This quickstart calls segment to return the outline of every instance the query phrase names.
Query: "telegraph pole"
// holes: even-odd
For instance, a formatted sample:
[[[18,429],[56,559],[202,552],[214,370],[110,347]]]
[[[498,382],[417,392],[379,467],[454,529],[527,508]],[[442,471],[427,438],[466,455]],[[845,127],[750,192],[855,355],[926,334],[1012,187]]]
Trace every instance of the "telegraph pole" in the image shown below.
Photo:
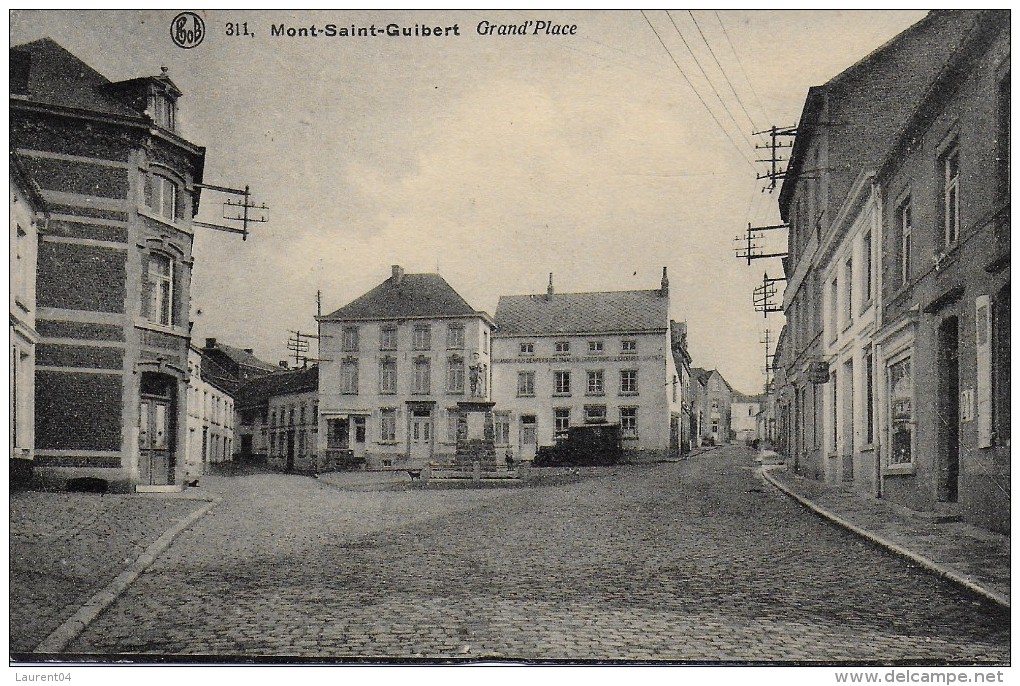
[[[243,240],[247,240],[250,224],[268,222],[268,208],[264,203],[257,206],[251,202],[251,191],[248,185],[241,189],[205,184],[194,184],[196,188],[205,189],[227,194],[243,196],[240,200],[232,200],[228,198],[223,204],[223,220],[242,222],[240,228],[236,227],[195,220],[191,224],[202,227],[227,232],[241,234]],[[257,214],[253,213],[255,209]]]
[[[768,179],[769,183],[762,190],[771,193],[776,189],[777,181],[786,177],[786,167],[781,165],[787,164],[790,160],[781,156],[783,149],[792,149],[794,142],[784,143],[779,141],[785,137],[794,138],[797,134],[797,126],[786,126],[782,127],[772,126],[768,130],[756,132],[752,135],[766,135],[770,136],[770,141],[764,145],[755,145],[756,149],[769,150],[768,158],[755,160],[771,165],[766,173],[757,175],[757,180]]]

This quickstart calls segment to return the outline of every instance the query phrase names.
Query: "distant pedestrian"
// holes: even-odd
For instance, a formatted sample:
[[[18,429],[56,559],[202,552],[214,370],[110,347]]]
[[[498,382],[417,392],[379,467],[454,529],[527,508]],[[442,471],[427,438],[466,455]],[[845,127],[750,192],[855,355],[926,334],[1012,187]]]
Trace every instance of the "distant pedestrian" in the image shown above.
[[[513,455],[512,448],[508,446],[505,453],[505,461],[508,471],[514,471],[514,459]]]

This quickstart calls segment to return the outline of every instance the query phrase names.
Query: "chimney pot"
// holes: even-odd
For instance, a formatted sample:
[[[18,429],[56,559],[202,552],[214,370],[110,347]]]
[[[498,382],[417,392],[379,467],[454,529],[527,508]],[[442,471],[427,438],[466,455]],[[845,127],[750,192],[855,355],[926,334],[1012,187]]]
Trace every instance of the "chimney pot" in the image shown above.
[[[549,281],[547,289],[546,300],[550,300],[554,294],[553,279],[553,273],[549,273]]]
[[[667,297],[669,290],[669,282],[667,272],[667,267],[664,266],[663,269],[659,295],[662,297]]]
[[[247,348],[243,349],[245,353],[249,354],[253,354],[253,348]]]
[[[279,367],[282,369],[288,369],[288,363],[286,360],[282,360],[280,361],[279,362]]]
[[[401,284],[404,274],[404,269],[399,265],[392,265],[392,278],[396,284]]]
[[[206,342],[205,347],[208,348],[215,348],[217,345],[217,339],[215,338],[206,338]]]

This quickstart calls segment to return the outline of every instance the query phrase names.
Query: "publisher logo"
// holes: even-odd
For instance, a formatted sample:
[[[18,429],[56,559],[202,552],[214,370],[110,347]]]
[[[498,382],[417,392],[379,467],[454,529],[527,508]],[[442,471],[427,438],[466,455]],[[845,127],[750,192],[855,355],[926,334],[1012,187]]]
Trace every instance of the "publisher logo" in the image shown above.
[[[173,42],[179,47],[185,49],[191,49],[201,44],[204,39],[206,31],[203,19],[193,12],[180,12],[172,21],[170,31]]]

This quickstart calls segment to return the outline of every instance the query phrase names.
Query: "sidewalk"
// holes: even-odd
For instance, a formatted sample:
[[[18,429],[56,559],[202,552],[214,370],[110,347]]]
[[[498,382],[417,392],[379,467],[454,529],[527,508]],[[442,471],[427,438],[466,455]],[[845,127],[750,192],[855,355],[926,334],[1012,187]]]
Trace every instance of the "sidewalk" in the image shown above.
[[[85,614],[98,610],[120,578],[154,551],[154,545],[210,503],[206,494],[190,489],[182,494],[99,494],[20,491],[10,493],[9,650],[16,653],[35,652],[48,636],[50,643],[70,632]]]
[[[943,577],[1008,608],[1010,604],[1010,537],[967,524],[954,522],[937,522],[882,500],[871,498],[847,488],[835,486],[794,475],[782,466],[765,464],[762,468],[762,476],[778,489],[820,515],[902,556]]]

